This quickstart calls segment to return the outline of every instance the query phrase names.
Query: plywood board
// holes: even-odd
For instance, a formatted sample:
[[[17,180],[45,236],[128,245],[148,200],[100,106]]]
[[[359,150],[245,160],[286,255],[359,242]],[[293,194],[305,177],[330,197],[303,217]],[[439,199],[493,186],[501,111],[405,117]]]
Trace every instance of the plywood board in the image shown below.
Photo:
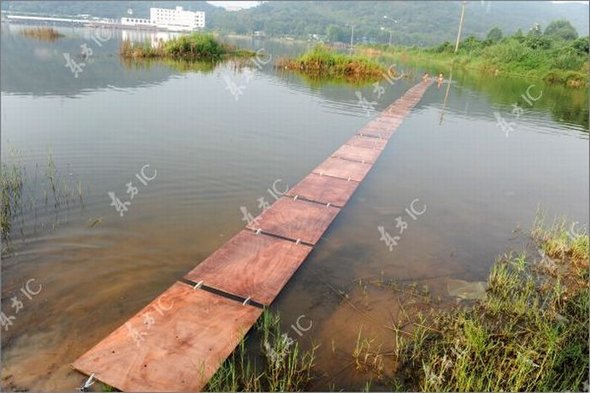
[[[357,182],[337,178],[328,176],[321,176],[317,174],[311,173],[300,182],[289,190],[285,195],[293,197],[297,196],[305,199],[314,201],[325,204],[329,203],[334,206],[339,207],[343,207],[347,202],[358,186]]]
[[[381,150],[358,147],[348,145],[344,144],[331,156],[346,159],[356,161],[371,163],[375,163],[379,156],[381,152]]]
[[[204,285],[232,294],[251,299],[261,304],[270,305],[271,303],[308,255],[311,250],[309,246],[261,234],[256,234],[248,230],[242,230],[186,275],[185,278],[195,282],[203,281]]]
[[[300,240],[311,245],[315,245],[338,213],[341,209],[331,206],[327,206],[311,202],[300,200],[296,200],[286,197],[282,197],[247,226],[250,229],[255,230],[260,229],[264,232],[294,240]]]
[[[261,309],[230,300],[181,283],[176,283],[123,325],[75,361],[73,367],[88,375],[94,373],[97,379],[120,390],[139,392],[170,391],[199,391],[203,388],[220,365],[231,353],[242,338],[262,313]]]
[[[359,130],[358,134],[364,136],[368,136],[387,140],[388,139],[394,134],[392,133],[394,132],[385,130],[384,128],[380,130],[376,130],[375,128],[363,128]]]
[[[355,146],[366,148],[370,148],[382,150],[384,149],[388,141],[384,139],[380,139],[372,137],[366,137],[358,135],[354,135],[354,136],[350,138],[347,142],[345,142],[346,145]]]
[[[328,158],[312,171],[313,173],[341,178],[347,180],[349,179],[358,182],[362,181],[372,166],[371,164],[367,164],[335,158]]]

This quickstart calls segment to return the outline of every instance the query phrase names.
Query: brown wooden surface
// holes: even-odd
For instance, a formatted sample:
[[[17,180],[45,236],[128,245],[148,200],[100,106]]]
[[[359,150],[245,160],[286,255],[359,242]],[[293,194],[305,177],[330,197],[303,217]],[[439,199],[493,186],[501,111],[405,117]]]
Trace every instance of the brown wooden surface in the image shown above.
[[[336,177],[347,180],[350,179],[358,182],[362,181],[372,166],[371,164],[367,164],[334,158],[328,158],[311,172],[322,175],[326,175]]]
[[[356,146],[366,148],[372,148],[382,150],[384,149],[388,141],[384,139],[379,139],[372,137],[366,137],[358,135],[355,135],[345,142],[346,145]]]
[[[282,197],[269,208],[259,215],[254,222],[250,223],[247,227],[253,230],[261,229],[264,232],[294,240],[299,240],[313,245],[317,243],[322,235],[341,209],[331,206],[320,205],[316,203],[299,200],[294,200],[287,197]]]
[[[337,151],[333,153],[333,157],[343,158],[345,159],[357,161],[363,161],[367,163],[375,163],[381,152],[381,150],[358,147],[343,144]]]
[[[252,300],[265,305],[270,305],[271,303],[311,251],[311,247],[262,234],[256,234],[248,230],[242,230],[186,275],[185,278],[197,282],[203,281],[204,285],[245,298],[251,297]]]
[[[374,137],[387,140],[388,139],[393,135],[393,131],[387,131],[383,128],[384,129],[377,130],[374,128],[363,128],[358,131],[358,135]]]
[[[261,315],[261,309],[248,305],[244,306],[239,303],[199,289],[195,290],[184,283],[176,283],[146,307],[90,350],[74,362],[73,367],[88,375],[95,373],[97,379],[120,390],[139,392],[170,391],[199,391],[203,388],[222,362],[228,357],[245,334]],[[131,330],[140,334],[141,340],[135,342]]]
[[[321,176],[317,174],[311,173],[296,185],[289,190],[285,195],[294,197],[297,196],[310,200],[326,204],[329,203],[334,206],[339,207],[343,207],[347,202],[358,186],[358,182],[345,180],[328,176]]]
[[[74,362],[73,367],[88,375],[95,373],[98,379],[120,390],[133,391],[197,391],[203,389],[210,378],[261,314],[261,309],[180,283],[176,283],[137,314]],[[310,247],[265,235],[242,231],[186,276],[193,281],[200,281],[227,293],[247,297],[265,304],[270,303],[308,254]],[[248,228],[255,230],[259,228],[268,233],[313,244],[317,242],[339,212],[339,208],[287,197],[299,194],[302,198],[343,206],[373,165],[336,158],[329,158],[256,219]],[[389,137],[401,121],[419,101],[432,82],[418,84],[387,108],[377,119],[370,122],[366,129]],[[348,146],[370,149],[383,150],[388,140],[355,135],[345,143],[342,154],[352,154]],[[134,340],[132,331],[136,331],[139,342]]]

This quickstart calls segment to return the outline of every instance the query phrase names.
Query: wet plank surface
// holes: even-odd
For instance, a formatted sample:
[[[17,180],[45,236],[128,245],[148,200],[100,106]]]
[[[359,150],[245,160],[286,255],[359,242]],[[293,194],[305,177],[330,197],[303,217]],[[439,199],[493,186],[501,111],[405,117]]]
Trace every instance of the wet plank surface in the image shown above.
[[[325,204],[329,203],[334,206],[339,207],[343,207],[347,202],[360,183],[345,180],[328,176],[321,176],[317,174],[311,173],[300,182],[290,189],[285,195],[293,197],[298,196],[310,200]]]
[[[387,140],[393,135],[393,131],[389,131],[385,129],[385,127],[381,128],[369,127],[363,127],[365,128],[361,128],[358,132],[358,135],[365,136],[373,137]]]
[[[331,206],[327,206],[311,202],[283,197],[258,216],[253,223],[249,224],[247,228],[254,230],[260,229],[264,232],[294,240],[300,240],[309,244],[315,245],[338,213],[341,209]]]
[[[374,138],[375,137],[366,137],[358,135],[355,135],[349,139],[345,144],[346,145],[355,146],[365,148],[370,148],[382,150],[384,149],[387,143],[387,140]]]
[[[73,367],[87,374],[95,373],[98,379],[120,390],[137,392],[158,391],[197,391],[203,388],[222,362],[228,357],[245,334],[261,315],[262,310],[249,305],[243,306],[239,303],[181,283],[176,283],[146,307],[73,363]]]
[[[252,232],[247,230],[242,230],[184,277],[195,282],[203,281],[204,285],[232,294],[251,299],[266,306],[271,303],[308,255],[312,248],[302,244],[296,244],[290,241]]]
[[[358,147],[348,145],[344,144],[331,156],[345,159],[369,163],[375,163],[379,156],[381,152],[381,150]]]
[[[312,172],[317,174],[331,176],[347,180],[349,179],[358,182],[362,181],[371,168],[371,164],[365,164],[358,162],[349,161],[336,158],[329,158],[321,164],[312,171]]]
[[[266,305],[270,304],[313,248],[293,241],[300,240],[311,245],[315,245],[371,168],[372,164],[357,161],[375,162],[390,137],[404,118],[419,101],[432,82],[415,85],[362,129],[367,136],[355,135],[333,154],[340,158],[330,157],[250,224],[185,276],[189,280],[206,284],[220,291],[218,295],[177,282],[124,324],[74,362],[73,367],[88,375],[95,373],[96,378],[118,389],[126,391],[197,391],[202,389],[262,313],[262,309],[243,304],[228,296],[237,295]],[[258,235],[250,230],[262,230]]]

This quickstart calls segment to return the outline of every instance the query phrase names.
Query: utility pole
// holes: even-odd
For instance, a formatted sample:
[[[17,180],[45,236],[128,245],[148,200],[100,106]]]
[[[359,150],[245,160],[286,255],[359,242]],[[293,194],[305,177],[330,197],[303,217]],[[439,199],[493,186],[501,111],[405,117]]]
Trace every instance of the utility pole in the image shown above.
[[[389,44],[387,45],[391,46],[392,44],[392,35],[393,31],[390,30],[389,33]]]
[[[462,30],[464,18],[465,8],[467,1],[463,1],[462,4],[462,8],[461,13],[459,26],[454,53],[456,53],[458,49],[459,44]]]

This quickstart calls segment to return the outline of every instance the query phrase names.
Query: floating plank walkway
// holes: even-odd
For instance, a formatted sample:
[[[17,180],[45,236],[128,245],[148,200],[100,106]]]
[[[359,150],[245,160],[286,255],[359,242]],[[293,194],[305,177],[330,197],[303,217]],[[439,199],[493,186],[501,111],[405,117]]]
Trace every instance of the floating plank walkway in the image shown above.
[[[264,307],[270,305],[307,256],[372,167],[399,125],[424,94],[431,82],[422,82],[413,87],[359,131],[327,159],[246,227],[129,320],[75,361],[72,367],[122,391],[200,391],[261,315]]]

